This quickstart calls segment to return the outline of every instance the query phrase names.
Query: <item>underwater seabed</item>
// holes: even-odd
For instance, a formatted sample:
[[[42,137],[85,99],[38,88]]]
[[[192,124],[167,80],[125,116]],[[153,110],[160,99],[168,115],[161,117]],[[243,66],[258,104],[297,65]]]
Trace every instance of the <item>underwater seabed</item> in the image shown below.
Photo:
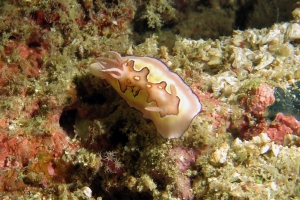
[[[0,53],[0,199],[195,199],[299,199],[300,193],[299,171],[300,167],[300,88],[300,9],[298,4],[292,13],[293,21],[276,23],[268,28],[236,30],[229,36],[223,36],[218,39],[190,39],[197,36],[197,29],[192,33],[178,27],[184,21],[194,20],[197,14],[207,12],[209,8],[224,15],[225,10],[236,8],[233,2],[209,1],[209,6],[204,8],[200,2],[174,1],[174,7],[168,0],[139,2],[131,0],[113,1],[68,0],[64,2],[56,1],[10,1],[0,2]],[[104,63],[105,58],[111,58],[107,51],[114,51],[125,57],[130,55],[147,56],[160,61],[181,78],[175,80],[184,82],[201,103],[194,108],[201,109],[182,136],[178,138],[166,139],[159,134],[153,122],[144,118],[142,113],[128,105],[106,81],[91,74],[89,66],[99,56]],[[138,46],[132,37],[136,34],[132,21],[143,23],[157,31],[157,34],[147,36]],[[181,34],[164,43],[167,33],[160,29],[165,24],[169,26],[176,23],[175,29]],[[182,14],[191,2],[197,4],[192,17],[179,22],[173,13],[178,13],[178,20],[183,19]],[[171,98],[180,102],[174,84],[163,92]],[[149,111],[163,111],[154,105]],[[136,87],[130,86],[132,90],[136,92]],[[149,13],[142,12],[147,8]],[[228,14],[229,19],[235,18]]]

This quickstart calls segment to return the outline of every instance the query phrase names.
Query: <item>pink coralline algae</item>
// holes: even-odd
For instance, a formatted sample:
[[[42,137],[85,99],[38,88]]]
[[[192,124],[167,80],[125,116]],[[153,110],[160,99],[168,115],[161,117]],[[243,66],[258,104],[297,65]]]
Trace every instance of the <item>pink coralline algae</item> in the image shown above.
[[[224,129],[228,128],[230,124],[229,125],[228,115],[230,111],[226,112],[219,112],[221,111],[215,108],[219,108],[224,105],[217,99],[214,98],[212,93],[207,92],[203,92],[199,89],[201,84],[201,83],[197,82],[199,83],[192,83],[191,87],[194,93],[197,95],[201,102],[205,102],[204,106],[203,104],[202,112],[200,113],[201,117],[206,119],[207,121],[211,121],[212,123],[212,127],[215,129],[222,129],[220,132]],[[210,105],[211,107],[209,110],[206,106],[206,105]]]
[[[37,77],[41,72],[42,74],[42,69],[41,65],[43,61],[42,60],[42,56],[47,52],[42,48],[29,47],[27,44],[20,43],[14,42],[16,41],[9,40],[6,45],[3,52],[4,55],[7,56],[11,55],[14,51],[16,49],[19,56],[20,56],[21,60],[20,64],[19,64],[22,70],[22,73],[26,75],[28,77]],[[15,64],[11,64],[9,65],[13,65]]]
[[[261,119],[260,121],[256,122],[255,126],[250,126],[245,122],[243,122],[241,130],[241,136],[246,139],[251,139],[252,137],[264,132],[265,134],[266,132],[269,137],[269,138],[277,144],[283,144],[284,138],[287,134],[289,134],[300,135],[300,122],[299,122],[292,116],[286,116],[282,113],[278,113],[275,119],[271,122],[265,121],[267,120]]]
[[[190,178],[182,174],[178,174],[177,178],[175,179],[176,183],[177,190],[175,191],[175,195],[176,195],[182,199],[186,200],[190,200],[194,199],[194,196],[193,191],[191,186],[191,182]]]
[[[282,144],[284,139],[285,135],[290,134],[292,134],[300,136],[300,122],[295,119],[295,117],[291,116],[286,116],[281,113],[278,113],[276,116],[275,120],[273,122],[267,129],[265,132],[267,133],[270,138],[278,144]]]
[[[178,172],[175,180],[177,189],[176,190],[176,196],[180,197],[180,198],[188,200],[189,199],[193,199],[194,196],[191,187],[191,181],[189,177],[183,174],[190,168],[195,164],[198,153],[192,149],[186,149],[182,147],[176,147],[172,149],[171,149],[169,153],[170,158],[175,162],[175,166],[178,168]]]
[[[1,152],[0,159],[0,169],[3,173],[3,181],[0,185],[0,191],[7,190],[5,191],[19,190],[26,186],[22,179],[14,175],[16,172],[25,174],[33,173],[38,174],[43,174],[41,178],[40,183],[45,187],[49,185],[53,178],[56,174],[56,170],[61,171],[61,170],[54,166],[54,159],[60,157],[64,147],[70,147],[74,148],[69,142],[67,138],[63,132],[57,131],[59,132],[53,132],[51,136],[45,137],[36,137],[28,139],[27,137],[21,135],[11,138],[9,138],[7,133],[3,132],[1,133],[0,142],[0,148]],[[26,173],[25,173],[24,169],[28,168],[27,169]],[[49,151],[50,148],[53,151]]]
[[[264,131],[268,125],[266,121],[264,120],[263,116],[266,111],[267,111],[267,107],[271,105],[274,101],[275,100],[273,88],[264,83],[259,86],[255,88],[248,92],[245,96],[241,98],[240,103],[244,109],[248,112],[245,112],[244,117],[244,119],[240,122],[232,122],[235,123],[239,123],[241,124],[237,125],[240,133],[240,136],[245,139],[251,139],[252,137],[257,135]]]
[[[195,163],[196,159],[196,153],[192,150],[187,150],[181,147],[177,147],[170,150],[170,154],[171,158],[175,161],[175,164],[178,168],[180,172],[184,173],[191,165]]]
[[[240,136],[245,139],[250,139],[255,136],[263,132],[268,134],[268,135],[275,143],[279,144],[283,144],[284,138],[287,134],[291,134],[300,135],[300,123],[292,116],[287,116],[281,113],[278,113],[272,123],[264,118],[267,113],[268,108],[275,100],[274,91],[271,87],[264,83],[252,91],[245,97],[241,99],[241,105],[245,107],[245,110],[249,112],[249,114],[245,113],[244,116],[244,120],[239,124],[239,128]]]
[[[241,100],[241,104],[245,106],[246,110],[252,114],[254,116],[258,118],[262,118],[265,112],[267,107],[274,103],[275,98],[274,95],[274,90],[268,85],[264,83],[257,88],[252,91],[251,92],[249,95]]]

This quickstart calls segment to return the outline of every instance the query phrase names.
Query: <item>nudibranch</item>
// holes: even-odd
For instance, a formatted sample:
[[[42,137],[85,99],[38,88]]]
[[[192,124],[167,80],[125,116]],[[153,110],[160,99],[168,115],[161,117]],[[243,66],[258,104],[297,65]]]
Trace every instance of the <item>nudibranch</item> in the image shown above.
[[[198,98],[179,76],[168,68],[164,63],[157,59],[149,57],[128,56],[122,57],[116,52],[107,52],[115,58],[113,59],[101,57],[96,59],[96,61],[90,65],[90,70],[92,74],[106,80],[118,93],[122,97],[126,100],[129,105],[142,112],[144,118],[152,119],[158,131],[164,138],[178,138],[187,130],[193,119],[201,110],[201,104]]]

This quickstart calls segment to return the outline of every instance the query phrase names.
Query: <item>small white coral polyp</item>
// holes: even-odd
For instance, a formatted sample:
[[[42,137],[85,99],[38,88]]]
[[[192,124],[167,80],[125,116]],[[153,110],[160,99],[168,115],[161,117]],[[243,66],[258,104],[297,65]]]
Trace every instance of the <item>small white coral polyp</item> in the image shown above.
[[[158,132],[165,138],[178,138],[187,130],[192,120],[201,110],[201,104],[197,96],[192,91],[176,73],[170,71],[164,63],[154,58],[133,56],[121,57],[117,52],[108,52],[116,59],[112,59],[101,57],[96,59],[96,61],[90,65],[90,72],[94,75],[107,80],[107,81],[127,102],[131,106],[142,112],[144,117],[152,120],[156,126]]]
[[[105,151],[104,159],[108,160],[109,161],[114,161],[116,158],[116,152],[114,151],[107,151],[106,153]]]

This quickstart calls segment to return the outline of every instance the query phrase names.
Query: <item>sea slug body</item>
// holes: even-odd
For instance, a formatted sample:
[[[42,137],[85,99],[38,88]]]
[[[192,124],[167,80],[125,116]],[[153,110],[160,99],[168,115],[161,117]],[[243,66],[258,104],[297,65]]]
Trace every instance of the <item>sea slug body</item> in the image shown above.
[[[164,63],[157,59],[149,57],[130,56],[122,57],[116,52],[107,52],[115,58],[113,59],[101,57],[96,59],[96,61],[90,65],[90,70],[93,75],[104,79],[118,92],[120,96],[124,98],[130,106],[135,108],[141,112],[145,118],[151,119],[154,123],[158,132],[165,138],[178,138],[187,130],[192,120],[201,110],[201,104],[197,96],[192,91],[176,73],[170,71]]]

